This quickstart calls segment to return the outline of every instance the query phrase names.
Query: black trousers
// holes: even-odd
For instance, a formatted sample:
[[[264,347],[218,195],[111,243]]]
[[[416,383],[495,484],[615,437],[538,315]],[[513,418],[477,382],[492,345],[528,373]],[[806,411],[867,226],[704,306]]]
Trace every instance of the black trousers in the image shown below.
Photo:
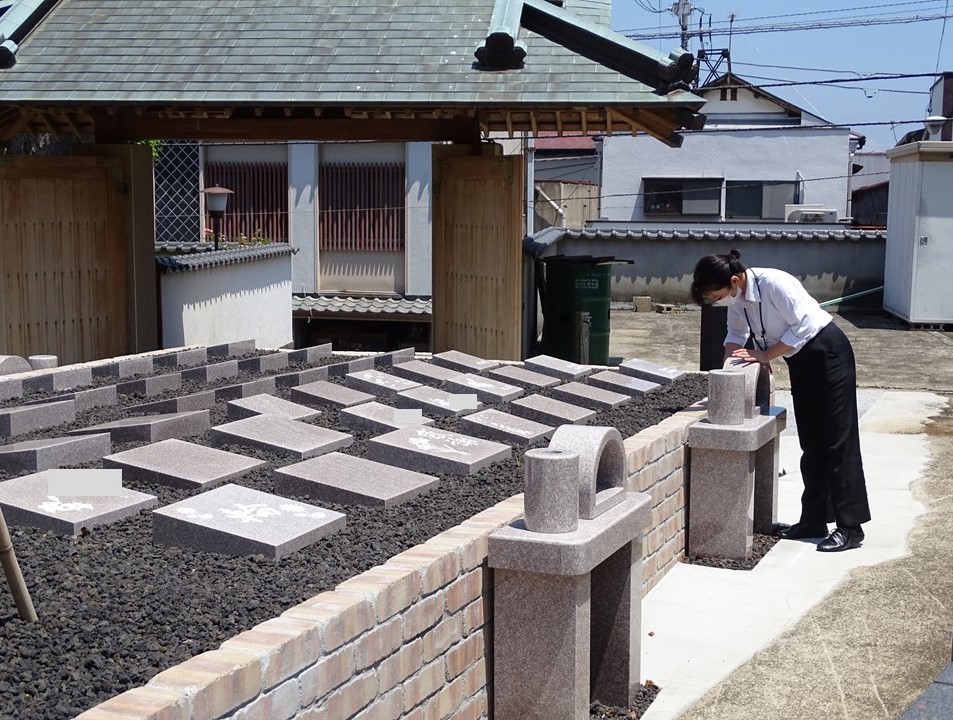
[[[843,331],[831,322],[793,356],[785,359],[789,368],[793,401],[802,456],[800,466],[804,486],[800,523],[812,524],[834,522],[841,527],[855,526],[870,521],[870,515],[860,448],[856,392],[856,370],[853,350]]]

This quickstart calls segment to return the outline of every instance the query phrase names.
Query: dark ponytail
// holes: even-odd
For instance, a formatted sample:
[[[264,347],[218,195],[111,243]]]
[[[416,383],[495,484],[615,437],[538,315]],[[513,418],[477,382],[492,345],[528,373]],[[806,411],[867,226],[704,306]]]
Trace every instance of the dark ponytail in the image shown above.
[[[740,259],[741,255],[740,250],[732,249],[726,255],[716,254],[708,255],[700,259],[695,266],[691,294],[692,298],[698,305],[706,304],[705,295],[729,287],[731,283],[731,276],[743,274],[747,269]]]

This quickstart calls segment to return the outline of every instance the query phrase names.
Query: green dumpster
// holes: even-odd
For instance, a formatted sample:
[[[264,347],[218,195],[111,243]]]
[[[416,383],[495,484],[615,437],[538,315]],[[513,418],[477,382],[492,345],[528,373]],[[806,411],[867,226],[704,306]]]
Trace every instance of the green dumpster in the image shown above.
[[[543,301],[543,324],[542,347],[545,354],[573,362],[606,365],[609,357],[610,311],[610,265],[620,262],[611,257],[575,256],[554,256],[542,259],[545,265],[545,277]]]

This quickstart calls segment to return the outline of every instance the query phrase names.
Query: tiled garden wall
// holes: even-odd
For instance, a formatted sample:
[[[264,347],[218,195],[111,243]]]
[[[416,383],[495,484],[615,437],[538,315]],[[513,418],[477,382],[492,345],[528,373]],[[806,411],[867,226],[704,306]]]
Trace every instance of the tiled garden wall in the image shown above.
[[[521,494],[473,516],[467,521],[339,585],[334,591],[322,593],[223,643],[220,649],[204,653],[157,675],[147,685],[122,694],[78,716],[78,720],[362,720],[480,720],[492,713],[492,576],[487,567],[487,536],[522,515]],[[685,554],[688,427],[704,414],[704,405],[696,405],[626,440],[629,489],[652,494],[652,519],[643,541],[643,595]]]

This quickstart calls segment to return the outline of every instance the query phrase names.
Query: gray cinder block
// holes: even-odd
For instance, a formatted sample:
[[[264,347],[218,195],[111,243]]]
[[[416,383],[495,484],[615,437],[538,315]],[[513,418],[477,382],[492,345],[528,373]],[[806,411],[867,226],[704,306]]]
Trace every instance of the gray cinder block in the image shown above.
[[[109,434],[88,435],[32,440],[0,446],[0,469],[12,473],[17,473],[26,471],[35,472],[93,461],[102,458],[112,450]]]
[[[10,408],[0,411],[0,437],[13,437],[46,428],[52,427],[75,420],[75,402],[71,399],[56,401],[33,405]]]
[[[256,343],[254,339],[245,340],[215,345],[206,348],[208,357],[228,357],[245,355],[256,351]]]

